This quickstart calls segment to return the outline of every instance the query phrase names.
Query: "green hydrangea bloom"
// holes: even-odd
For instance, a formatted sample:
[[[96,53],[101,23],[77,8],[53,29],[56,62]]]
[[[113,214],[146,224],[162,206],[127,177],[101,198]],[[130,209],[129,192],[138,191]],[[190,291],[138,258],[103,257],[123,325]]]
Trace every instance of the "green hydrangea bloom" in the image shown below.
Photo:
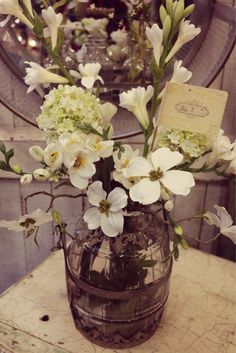
[[[89,92],[84,91],[82,88],[74,86],[60,85],[58,87],[53,89],[45,96],[45,100],[41,109],[41,113],[36,119],[39,126],[47,135],[48,140],[52,141],[56,140],[59,135],[66,132],[72,133],[77,129],[79,125],[89,124],[95,129],[103,127],[103,120],[99,111],[99,100],[96,96]]]
[[[156,142],[157,147],[169,147],[173,151],[178,151],[184,155],[185,160],[189,160],[192,158],[197,158],[204,154],[208,149],[208,144],[207,137],[202,134],[189,131],[175,129],[171,129],[160,127],[158,131]]]

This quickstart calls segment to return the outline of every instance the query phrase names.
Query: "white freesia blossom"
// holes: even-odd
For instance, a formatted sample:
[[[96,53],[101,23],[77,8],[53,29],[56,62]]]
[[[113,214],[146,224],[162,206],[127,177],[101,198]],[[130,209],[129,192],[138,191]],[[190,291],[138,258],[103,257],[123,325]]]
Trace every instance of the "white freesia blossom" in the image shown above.
[[[86,45],[82,45],[82,46],[76,53],[76,58],[78,62],[79,63],[80,63],[84,60],[85,56],[87,53],[87,49]]]
[[[63,153],[62,146],[58,143],[50,143],[46,148],[44,151],[44,160],[47,165],[51,169],[49,170],[54,171],[60,168],[62,164],[63,160]]]
[[[127,32],[126,32],[122,30],[115,30],[117,31],[113,31],[110,35],[111,39],[117,44],[121,46],[125,46],[126,45],[128,40],[128,36]]]
[[[30,93],[40,85],[43,84],[58,83],[68,83],[68,81],[66,78],[51,72],[49,70],[45,69],[40,65],[34,62],[26,62],[31,66],[26,68],[26,72],[27,74],[24,79],[26,84],[30,86],[27,91],[27,93]]]
[[[192,76],[192,72],[188,70],[184,67],[182,65],[182,60],[178,60],[180,61],[175,61],[173,74],[170,80],[170,82],[179,83],[184,83],[190,80]],[[164,88],[159,95],[158,98],[161,98],[163,95],[165,91],[165,88]]]
[[[21,176],[20,180],[21,184],[28,184],[32,182],[33,178],[32,174],[25,174]]]
[[[96,135],[91,134],[89,135],[88,135],[85,143],[85,147],[89,148],[87,149],[95,153],[100,158],[107,158],[111,156],[113,152],[113,148],[114,142],[113,140],[107,140],[105,141],[100,137]]]
[[[134,114],[144,129],[147,129],[149,123],[149,119],[147,110],[146,106],[149,100],[152,98],[153,94],[153,87],[149,85],[146,90],[145,88],[140,86],[136,88],[133,88],[126,92],[122,92],[120,95],[120,106],[126,109]]]
[[[92,18],[83,18],[81,21],[86,31],[93,34],[94,35],[100,36],[107,37],[107,35],[106,30],[105,30],[108,23],[108,19],[106,18],[99,19],[95,19],[91,17]]]
[[[31,146],[29,149],[29,153],[32,158],[39,162],[43,162],[44,160],[44,153],[43,149],[39,146]]]
[[[236,244],[236,225],[233,225],[233,221],[231,217],[224,207],[219,206],[215,205],[216,212],[217,214],[207,211],[204,215],[204,219],[211,225],[215,225],[220,228],[220,233],[228,237]]]
[[[211,155],[210,153],[209,158],[209,162],[214,162],[218,160],[229,161],[233,160],[236,156],[236,142],[232,143],[231,142],[228,136],[224,135],[224,130],[220,129],[218,136],[215,142],[213,143]]]
[[[49,179],[50,178],[50,174],[48,170],[47,169],[39,168],[35,170],[34,169],[33,175],[36,180],[41,181],[45,181]]]
[[[81,84],[85,87],[89,89],[90,89],[93,87],[96,80],[100,80],[100,82],[104,84],[104,82],[101,76],[98,75],[99,72],[101,68],[101,65],[98,63],[86,63],[85,65],[81,64],[79,64],[79,70],[82,78],[81,80]]]
[[[19,221],[14,220],[10,221],[4,220],[0,220],[0,227],[7,228],[8,230],[12,230],[17,232],[24,231],[28,231],[33,229],[44,224],[52,221],[52,218],[51,213],[47,213],[44,211],[40,209],[36,209],[35,211],[30,214],[27,214],[21,217],[20,217]]]
[[[7,15],[13,16],[17,17],[20,21],[27,25],[28,27],[33,28],[33,26],[31,23],[23,13],[23,11],[19,4],[18,0],[0,0],[0,14]],[[6,24],[6,21],[3,21],[1,25]],[[9,16],[8,16],[7,21],[9,18]]]
[[[126,175],[129,177],[141,177],[141,180],[130,189],[130,196],[133,201],[139,202],[145,205],[154,203],[160,198],[161,186],[162,185],[176,195],[186,195],[190,192],[190,188],[195,185],[193,177],[191,173],[179,170],[172,170],[171,168],[177,165],[183,160],[183,155],[176,151],[172,152],[169,148],[163,147],[150,154],[148,159],[138,156],[131,161],[127,169]]]
[[[193,23],[192,25],[189,20],[184,20],[184,18],[181,22],[179,30],[179,33],[176,41],[165,60],[165,62],[169,62],[170,60],[182,46],[196,37],[201,31],[202,30],[198,27],[196,28]]]
[[[57,44],[58,36],[58,32],[61,25],[63,21],[63,15],[60,13],[56,14],[56,13],[51,5],[47,9],[43,9],[42,12],[42,16],[47,26],[44,30],[44,37],[46,38],[50,36],[51,38],[51,42],[52,50],[54,50]]]
[[[71,183],[76,187],[80,189],[85,189],[88,185],[89,179],[95,174],[96,170],[94,163],[100,159],[96,154],[83,149],[80,147],[71,151],[71,152],[67,150],[67,153],[64,153],[64,163],[67,168]]]
[[[162,45],[163,39],[163,30],[159,28],[158,24],[153,24],[151,28],[147,27],[146,28],[146,34],[148,38],[152,45],[154,53],[154,57],[157,64],[159,66],[160,57],[161,57],[163,50],[163,43]]]
[[[23,2],[29,13],[33,18],[34,16],[32,6],[31,0],[23,0]]]
[[[127,200],[128,196],[122,188],[117,187],[108,194],[103,190],[102,186],[102,182],[97,181],[89,186],[87,194],[90,203],[95,206],[90,208],[86,211],[84,215],[84,219],[87,224],[89,229],[96,229],[101,226],[102,232],[108,236],[113,237],[117,235],[123,231],[124,220],[123,213],[122,209],[127,206]]]

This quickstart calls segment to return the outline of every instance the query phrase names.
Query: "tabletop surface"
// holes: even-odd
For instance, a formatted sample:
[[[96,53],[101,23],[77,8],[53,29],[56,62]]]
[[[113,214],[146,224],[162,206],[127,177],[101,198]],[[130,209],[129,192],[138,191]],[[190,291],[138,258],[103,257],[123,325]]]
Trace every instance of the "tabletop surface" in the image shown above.
[[[193,249],[187,251],[182,251],[179,261],[174,263],[169,298],[159,327],[154,336],[144,343],[136,347],[120,350],[105,349],[95,345],[86,340],[75,328],[70,311],[66,292],[63,257],[60,251],[53,254],[36,269],[0,296],[0,353],[115,353],[119,352],[128,353],[236,353],[236,269],[234,263]],[[48,315],[48,321],[42,321],[44,315]]]

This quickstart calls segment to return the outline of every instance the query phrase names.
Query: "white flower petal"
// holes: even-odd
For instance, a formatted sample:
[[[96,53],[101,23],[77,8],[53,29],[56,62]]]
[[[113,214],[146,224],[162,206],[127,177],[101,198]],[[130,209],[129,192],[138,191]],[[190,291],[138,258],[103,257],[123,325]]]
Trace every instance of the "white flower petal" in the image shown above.
[[[95,80],[95,78],[93,77],[83,77],[81,80],[81,84],[88,89],[90,89],[94,86]]]
[[[13,221],[1,220],[0,221],[0,228],[7,228],[8,230],[12,230],[17,232],[24,231],[25,229],[24,227],[20,226],[19,222],[14,220]]]
[[[160,182],[158,181],[152,181],[148,178],[141,179],[138,183],[131,187],[130,192],[130,197],[133,201],[138,202],[144,205],[152,204],[158,200],[160,196]]]
[[[95,206],[99,206],[100,201],[106,199],[107,193],[103,190],[102,183],[101,181],[94,181],[89,187],[87,193],[89,202],[93,205]]]
[[[97,207],[90,207],[85,213],[83,217],[84,221],[88,224],[88,229],[93,230],[93,229],[97,229],[101,224],[101,214]]]
[[[226,236],[231,239],[234,244],[236,244],[236,225],[235,225],[233,226],[232,226],[226,229],[221,231],[221,235],[222,234]]]
[[[101,228],[104,233],[105,234],[110,237],[113,237],[117,235],[123,231],[124,222],[124,218],[122,212],[109,212],[109,216],[108,217],[103,213],[101,217]]]
[[[141,176],[146,177],[144,176],[149,176],[150,171],[151,171],[154,169],[152,165],[147,159],[143,157],[138,156],[133,159],[130,162],[127,169],[126,174],[127,177],[137,177]]]
[[[71,183],[76,187],[82,190],[86,188],[87,188],[88,184],[88,179],[86,178],[84,178],[78,175],[78,173],[77,173],[72,170],[69,174]]]
[[[174,194],[179,195],[186,195],[190,192],[190,188],[194,186],[195,184],[194,179],[191,173],[183,171],[171,170],[167,171],[161,179],[160,181],[164,184],[164,186]]]
[[[224,229],[230,227],[233,223],[232,217],[230,215],[226,210],[225,208],[217,205],[214,206],[217,211],[217,214],[220,219],[221,222],[220,229]]]
[[[110,192],[107,198],[107,200],[110,204],[111,202],[110,211],[115,212],[119,211],[123,208],[127,206],[127,199],[128,197],[126,193],[123,188],[117,187],[115,189]]]
[[[204,219],[206,220],[209,225],[215,225],[220,228],[221,226],[221,221],[219,217],[215,214],[209,211],[207,211],[204,215]]]
[[[151,160],[156,170],[158,167],[164,172],[168,170],[174,166],[178,164],[182,161],[183,157],[183,155],[176,151],[172,152],[169,148],[165,147],[163,147],[156,150],[156,151],[151,154]]]

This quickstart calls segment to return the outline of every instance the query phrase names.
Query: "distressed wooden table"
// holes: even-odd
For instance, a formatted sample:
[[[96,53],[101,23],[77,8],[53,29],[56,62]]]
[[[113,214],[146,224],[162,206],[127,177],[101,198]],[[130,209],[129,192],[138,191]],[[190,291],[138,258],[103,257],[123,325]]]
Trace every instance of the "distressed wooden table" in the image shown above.
[[[180,260],[175,264],[171,281],[170,295],[166,307],[161,324],[155,335],[144,344],[130,349],[118,350],[104,349],[89,342],[81,336],[74,326],[67,299],[65,285],[63,256],[61,252],[54,253],[45,262],[2,295],[0,299],[0,353],[115,353],[119,352],[128,353],[236,353],[236,337],[235,333],[236,323],[236,272],[234,263],[196,250],[191,249],[187,251],[182,251]]]

